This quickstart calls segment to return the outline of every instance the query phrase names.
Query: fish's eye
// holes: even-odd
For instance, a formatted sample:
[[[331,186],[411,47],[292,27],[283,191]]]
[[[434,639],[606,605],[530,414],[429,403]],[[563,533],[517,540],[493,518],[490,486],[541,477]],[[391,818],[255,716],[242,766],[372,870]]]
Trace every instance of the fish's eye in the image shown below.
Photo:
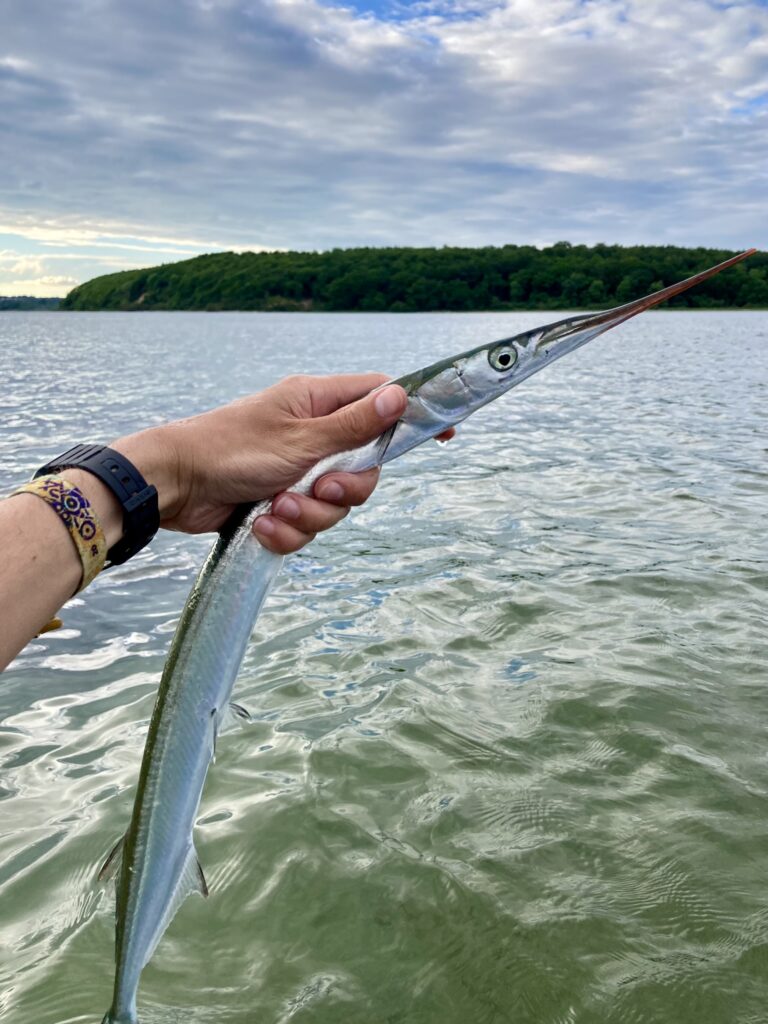
[[[517,360],[517,351],[513,345],[502,344],[490,350],[488,357],[490,365],[497,371],[506,371],[512,368]]]

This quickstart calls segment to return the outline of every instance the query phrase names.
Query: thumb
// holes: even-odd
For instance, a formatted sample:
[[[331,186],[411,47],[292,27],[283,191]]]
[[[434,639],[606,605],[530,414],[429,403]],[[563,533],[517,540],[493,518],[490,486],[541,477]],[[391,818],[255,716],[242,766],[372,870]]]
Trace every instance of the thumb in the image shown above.
[[[357,447],[374,439],[395,423],[404,412],[407,404],[407,394],[400,385],[389,385],[377,389],[360,399],[347,405],[328,415],[312,420],[314,442],[323,455],[329,454]]]

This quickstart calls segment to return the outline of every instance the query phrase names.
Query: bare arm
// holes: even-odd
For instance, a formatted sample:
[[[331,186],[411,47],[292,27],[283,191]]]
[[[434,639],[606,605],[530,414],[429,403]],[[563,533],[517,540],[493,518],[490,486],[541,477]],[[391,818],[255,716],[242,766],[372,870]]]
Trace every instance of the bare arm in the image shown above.
[[[0,502],[0,645],[0,671],[4,668],[29,640],[36,635],[78,588],[82,572],[79,556],[65,526],[43,501],[31,494],[20,494]],[[71,469],[65,478],[85,494],[99,518],[109,545],[120,539],[122,529],[122,512],[110,491],[94,476],[84,471]]]
[[[368,499],[378,481],[378,470],[360,474],[331,473],[318,481],[310,498],[284,492],[325,455],[352,448],[372,440],[398,419],[406,405],[406,394],[397,386],[369,393],[387,379],[377,373],[320,378],[292,377],[259,394],[202,415],[121,438],[110,445],[130,459],[148,481],[157,487],[162,527],[194,533],[218,530],[237,504],[275,496],[270,514],[257,519],[253,532],[265,546],[278,553],[293,552],[344,517],[351,507]],[[66,528],[46,502],[31,494],[19,494],[0,502],[0,670],[6,665],[76,591],[81,579],[81,563]],[[83,492],[99,518],[109,547],[122,536],[122,511],[110,490],[89,472],[73,468],[60,474]]]

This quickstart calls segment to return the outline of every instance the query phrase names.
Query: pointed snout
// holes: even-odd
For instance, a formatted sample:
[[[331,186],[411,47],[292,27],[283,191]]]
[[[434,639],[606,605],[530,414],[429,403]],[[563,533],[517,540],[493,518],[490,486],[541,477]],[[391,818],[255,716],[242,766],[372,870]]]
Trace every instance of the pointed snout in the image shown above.
[[[594,314],[584,314],[562,320],[541,329],[534,341],[534,351],[536,355],[544,355],[550,361],[575,349],[598,335],[663,302],[699,284],[720,272],[746,259],[757,250],[752,248],[689,278],[626,304]]]

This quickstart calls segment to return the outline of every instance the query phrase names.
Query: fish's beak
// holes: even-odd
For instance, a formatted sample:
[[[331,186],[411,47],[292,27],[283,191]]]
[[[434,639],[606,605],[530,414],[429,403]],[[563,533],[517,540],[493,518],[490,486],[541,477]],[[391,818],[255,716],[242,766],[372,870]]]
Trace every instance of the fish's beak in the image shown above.
[[[536,354],[542,354],[550,360],[570,352],[598,335],[708,279],[725,269],[737,264],[757,251],[754,247],[696,275],[626,304],[592,315],[588,314],[576,316],[559,321],[531,334],[540,336],[533,338]]]

